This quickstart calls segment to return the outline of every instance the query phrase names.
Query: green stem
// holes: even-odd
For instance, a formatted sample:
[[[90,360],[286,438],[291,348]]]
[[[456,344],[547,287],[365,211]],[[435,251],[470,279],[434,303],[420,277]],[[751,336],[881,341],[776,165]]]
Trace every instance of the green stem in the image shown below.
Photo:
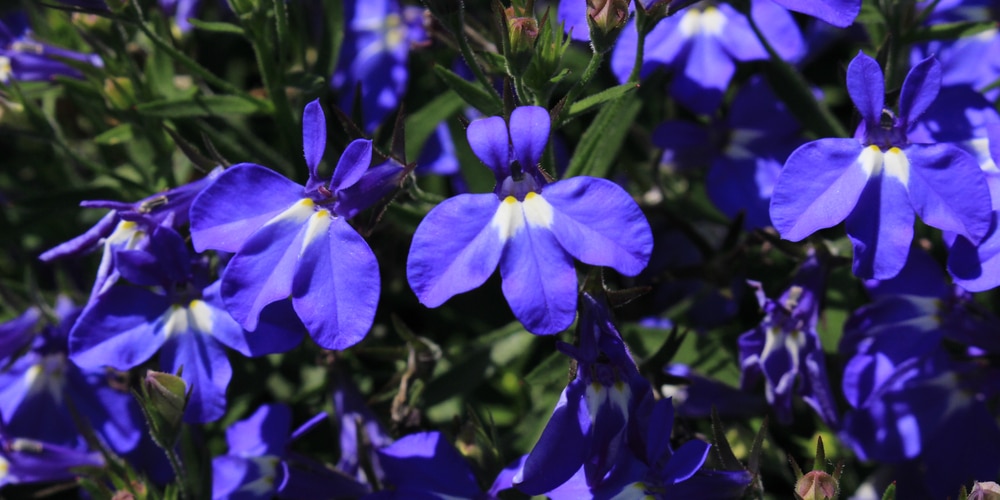
[[[604,57],[603,53],[593,52],[592,56],[579,81],[570,89],[565,98],[562,110],[560,113],[560,119],[555,122],[561,124],[569,110],[580,94],[593,78],[603,62]]]
[[[640,27],[638,22],[636,22],[636,28],[638,32],[638,36],[635,59],[629,77],[628,82],[633,83],[638,82],[643,64],[646,35]]]
[[[464,32],[464,22],[455,33],[459,46],[460,51],[467,65],[472,71],[475,77],[486,90],[499,98],[499,95],[489,79],[476,60],[468,41],[467,37]]]
[[[190,485],[189,484],[185,470],[179,456],[172,447],[165,447],[164,449],[171,465],[175,473],[177,482],[179,486],[180,495],[182,500],[190,500],[191,496],[189,490]]]

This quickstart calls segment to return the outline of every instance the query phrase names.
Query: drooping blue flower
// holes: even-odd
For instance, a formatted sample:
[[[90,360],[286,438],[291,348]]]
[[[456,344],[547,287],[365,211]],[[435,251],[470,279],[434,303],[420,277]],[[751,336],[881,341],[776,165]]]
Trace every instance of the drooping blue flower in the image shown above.
[[[634,420],[640,406],[652,400],[652,387],[640,374],[612,320],[606,306],[584,292],[579,325],[579,347],[559,342],[556,348],[576,361],[576,375],[563,392],[540,438],[525,460],[524,466],[514,479],[514,483],[520,491],[533,495],[545,494],[563,484],[582,468],[586,485],[596,488],[614,467],[620,464],[628,453],[629,431],[636,427]]]
[[[252,415],[231,425],[225,432],[229,448],[226,454],[214,458],[212,462],[212,498],[216,500],[223,499],[269,499],[277,496],[281,498],[312,498],[320,492],[327,498],[356,498],[368,492],[368,488],[344,475],[319,467],[303,467],[295,461],[295,455],[288,450],[289,442],[310,429],[317,419],[312,419],[294,432],[290,432],[292,417],[290,409],[283,404],[266,404],[257,409]],[[325,420],[326,414],[319,414],[319,420]]]
[[[181,236],[162,225],[151,234],[149,251],[120,251],[116,257],[116,263],[124,278],[141,287],[155,287],[156,291],[122,284],[114,287],[87,306],[69,335],[70,358],[79,366],[89,368],[108,366],[121,370],[127,370],[144,362],[159,351],[161,368],[167,373],[176,373],[183,367],[182,377],[192,389],[184,418],[190,422],[205,422],[221,418],[226,408],[225,392],[233,374],[223,344],[250,356],[286,351],[298,344],[304,333],[287,303],[279,303],[265,310],[253,334],[245,330],[223,309],[219,281],[210,284],[202,262],[192,264],[190,254]]]
[[[0,428],[0,488],[10,484],[22,484],[72,480],[78,476],[72,470],[82,467],[104,467],[104,460],[101,454],[97,452],[81,451],[35,440],[16,437],[9,435],[4,428]]]
[[[673,74],[670,93],[678,102],[698,114],[711,114],[718,108],[736,70],[736,63],[767,59],[769,55],[753,31],[747,18],[726,3],[703,2],[687,7],[684,11],[660,21],[647,36],[640,77],[644,78],[659,68],[669,69]],[[784,59],[795,60],[803,55],[805,46],[799,29],[789,12],[770,0],[752,0],[751,14],[767,40]],[[611,68],[620,81],[625,82],[629,77],[635,61],[638,35],[633,20],[623,30],[612,53]]]
[[[311,173],[304,187],[263,166],[246,163],[230,167],[195,199],[191,209],[191,234],[196,251],[212,249],[236,253],[223,271],[221,295],[226,308],[243,327],[251,331],[256,329],[261,312],[267,305],[290,297],[295,311],[317,344],[327,349],[344,349],[357,343],[366,335],[374,319],[380,288],[378,264],[370,247],[346,219],[380,199],[385,179],[395,179],[404,169],[389,165],[369,170],[372,157],[371,141],[358,139],[350,143],[341,157],[330,181],[321,180],[316,173],[327,143],[325,117],[318,100],[307,105],[303,117],[303,133],[306,162]]]
[[[222,167],[214,169],[201,179],[145,198],[134,203],[111,201],[85,201],[80,204],[86,208],[103,208],[111,210],[91,228],[82,234],[42,253],[39,257],[44,263],[59,259],[79,256],[99,248],[103,249],[101,260],[89,300],[91,302],[114,285],[121,275],[114,265],[117,252],[125,250],[143,250],[148,244],[149,235],[158,225],[178,229],[188,224],[189,209],[196,195],[222,173]]]
[[[713,120],[708,128],[687,121],[673,120],[665,122],[656,128],[652,135],[653,143],[664,150],[661,166],[682,168],[708,167],[706,187],[710,199],[723,213],[732,218],[742,211],[745,215],[744,226],[749,229],[771,226],[769,212],[770,196],[782,166],[790,153],[803,142],[799,125],[762,79],[754,78],[737,93],[725,120]],[[768,120],[761,120],[760,116],[767,116]]]
[[[68,360],[68,333],[80,313],[80,308],[64,297],[59,297],[54,308],[59,323],[45,326],[39,315],[30,324],[23,320],[31,314],[26,314],[0,326],[0,330],[21,326],[32,347],[17,359],[0,358],[0,364],[7,366],[0,374],[0,416],[6,431],[16,436],[81,450],[88,448],[85,439],[77,429],[73,411],[116,453],[127,453],[137,446],[141,433],[141,415],[131,395],[104,369],[81,369]]]
[[[7,84],[12,80],[19,81],[48,81],[60,76],[82,78],[82,73],[62,60],[63,58],[78,61],[98,67],[104,64],[97,54],[86,54],[53,46],[36,40],[32,37],[27,17],[23,12],[18,11],[0,20],[0,83]]]
[[[344,3],[345,32],[337,69],[331,79],[331,85],[339,92],[339,107],[349,114],[354,107],[355,94],[360,86],[360,104],[362,115],[362,129],[370,134],[400,102],[408,81],[407,63],[411,46],[425,42],[428,37],[423,27],[424,18],[423,9],[415,7],[402,7],[398,0],[349,0]]]
[[[474,153],[495,173],[496,186],[492,194],[464,194],[445,200],[427,215],[415,232],[407,261],[407,279],[420,301],[428,307],[437,307],[453,296],[481,286],[499,264],[504,295],[514,314],[529,331],[539,334],[554,334],[570,326],[576,313],[577,281],[572,256],[590,265],[613,267],[624,275],[635,276],[647,265],[652,249],[652,235],[642,211],[621,187],[605,179],[577,177],[550,183],[537,166],[549,137],[550,123],[548,112],[541,107],[519,107],[512,112],[509,125],[499,116],[474,121],[466,131]]]
[[[863,119],[852,139],[828,138],[807,143],[792,153],[776,183],[771,202],[771,219],[784,240],[799,241],[820,229],[833,226],[845,220],[848,234],[854,247],[854,274],[863,278],[889,279],[899,273],[906,261],[913,235],[914,210],[927,225],[964,236],[974,243],[980,242],[990,228],[991,202],[985,177],[973,155],[950,143],[918,144],[909,135],[910,129],[936,98],[940,85],[940,67],[932,57],[911,68],[900,93],[898,115],[885,108],[883,76],[878,63],[861,52],[848,67],[847,88]]]
[[[766,298],[760,283],[750,282],[756,291],[759,304],[765,315],[758,326],[742,335],[739,340],[740,362],[743,373],[741,385],[745,390],[753,389],[763,378],[767,400],[776,412],[779,422],[788,424],[791,420],[793,396],[799,395],[810,404],[824,422],[833,429],[837,427],[839,418],[832,392],[829,387],[823,350],[816,329],[825,282],[826,269],[814,254],[803,263],[789,289],[777,300]]]

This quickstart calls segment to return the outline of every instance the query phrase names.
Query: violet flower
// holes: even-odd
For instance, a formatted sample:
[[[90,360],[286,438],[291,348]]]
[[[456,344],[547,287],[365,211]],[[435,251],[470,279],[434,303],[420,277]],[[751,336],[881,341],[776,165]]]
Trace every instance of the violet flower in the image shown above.
[[[194,200],[191,210],[191,234],[196,251],[211,249],[235,253],[223,272],[221,293],[226,309],[247,330],[256,330],[262,309],[269,304],[291,297],[292,306],[317,344],[328,349],[344,349],[361,341],[371,327],[378,302],[380,286],[378,264],[370,247],[346,219],[378,200],[384,192],[381,188],[385,179],[394,179],[403,169],[391,166],[369,171],[372,155],[371,141],[358,139],[350,143],[341,157],[330,181],[321,180],[316,172],[326,146],[325,117],[318,100],[307,105],[303,117],[303,139],[310,176],[304,187],[263,166],[245,163],[231,167]]]
[[[36,40],[32,37],[27,17],[23,12],[17,12],[0,20],[0,83],[6,84],[12,81],[49,81],[58,76],[65,76],[75,78],[83,78],[82,73],[62,60],[67,59],[78,61],[99,67],[104,64],[97,54],[86,54],[53,46]]]
[[[909,134],[911,128],[934,100],[940,87],[940,67],[932,57],[911,68],[901,90],[898,116],[884,107],[884,84],[881,70],[873,59],[860,52],[848,67],[847,89],[863,119],[853,138],[827,138],[805,144],[790,155],[775,186],[771,204],[771,221],[784,239],[799,241],[819,230],[846,221],[847,232],[854,246],[854,274],[863,278],[887,279],[896,275],[905,264],[913,234],[914,210],[927,225],[964,236],[975,244],[982,240],[990,226],[991,202],[986,180],[974,157],[952,144],[917,144]]]
[[[21,484],[73,480],[78,476],[72,470],[82,467],[104,467],[104,459],[100,453],[81,451],[35,440],[13,437],[0,427],[0,487],[10,484]]]
[[[517,318],[534,334],[554,334],[568,327],[574,319],[577,299],[577,280],[572,257],[591,265],[612,267],[624,275],[635,276],[647,265],[652,249],[652,234],[641,210],[621,187],[605,179],[577,177],[550,183],[537,166],[549,137],[550,123],[548,112],[540,107],[517,107],[511,115],[509,126],[500,116],[477,120],[468,126],[468,138],[475,155],[493,171],[497,182],[493,194],[463,194],[443,201],[424,218],[414,235],[407,262],[407,279],[420,301],[428,307],[438,307],[454,295],[474,289],[487,280],[499,263],[504,296]]]

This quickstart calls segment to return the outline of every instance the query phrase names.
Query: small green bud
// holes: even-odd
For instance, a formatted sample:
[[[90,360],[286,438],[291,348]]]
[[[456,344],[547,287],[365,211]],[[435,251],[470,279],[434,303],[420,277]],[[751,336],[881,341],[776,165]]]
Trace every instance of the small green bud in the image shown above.
[[[512,52],[517,53],[528,52],[532,50],[539,33],[538,24],[536,20],[532,17],[514,17],[512,9],[507,9],[508,19],[508,27]]]
[[[814,470],[803,475],[797,482],[795,486],[796,495],[803,500],[835,500],[838,496],[838,491],[839,487],[838,482],[834,477],[822,470]]]
[[[177,375],[149,370],[142,384],[141,394],[136,395],[137,399],[150,427],[152,437],[161,448],[172,449],[176,443],[180,434],[184,412],[188,402],[189,396],[186,382]]]
[[[587,19],[593,48],[595,52],[604,53],[611,49],[629,18],[629,8],[630,0],[587,0]]]

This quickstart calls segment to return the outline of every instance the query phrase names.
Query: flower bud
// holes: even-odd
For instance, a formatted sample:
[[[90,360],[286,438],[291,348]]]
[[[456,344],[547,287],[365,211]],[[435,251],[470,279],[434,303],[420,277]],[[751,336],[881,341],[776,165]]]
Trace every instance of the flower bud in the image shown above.
[[[587,0],[587,20],[590,32],[591,40],[595,52],[607,52],[614,44],[621,30],[627,22],[629,15],[629,6],[630,0]]]
[[[824,471],[820,470],[814,470],[803,475],[797,482],[795,486],[795,490],[798,496],[804,500],[832,500],[837,498],[839,488],[837,479]]]
[[[980,482],[976,481],[973,486],[972,490],[967,497],[968,500],[1000,500],[1000,484],[993,482]]]
[[[514,17],[508,17],[508,27],[512,53],[528,52],[532,50],[538,35],[538,22],[532,17]]]
[[[187,384],[177,375],[149,370],[142,384],[141,394],[136,395],[137,399],[150,427],[151,434],[154,440],[161,448],[170,449],[175,445],[180,434],[183,416],[188,400]]]

